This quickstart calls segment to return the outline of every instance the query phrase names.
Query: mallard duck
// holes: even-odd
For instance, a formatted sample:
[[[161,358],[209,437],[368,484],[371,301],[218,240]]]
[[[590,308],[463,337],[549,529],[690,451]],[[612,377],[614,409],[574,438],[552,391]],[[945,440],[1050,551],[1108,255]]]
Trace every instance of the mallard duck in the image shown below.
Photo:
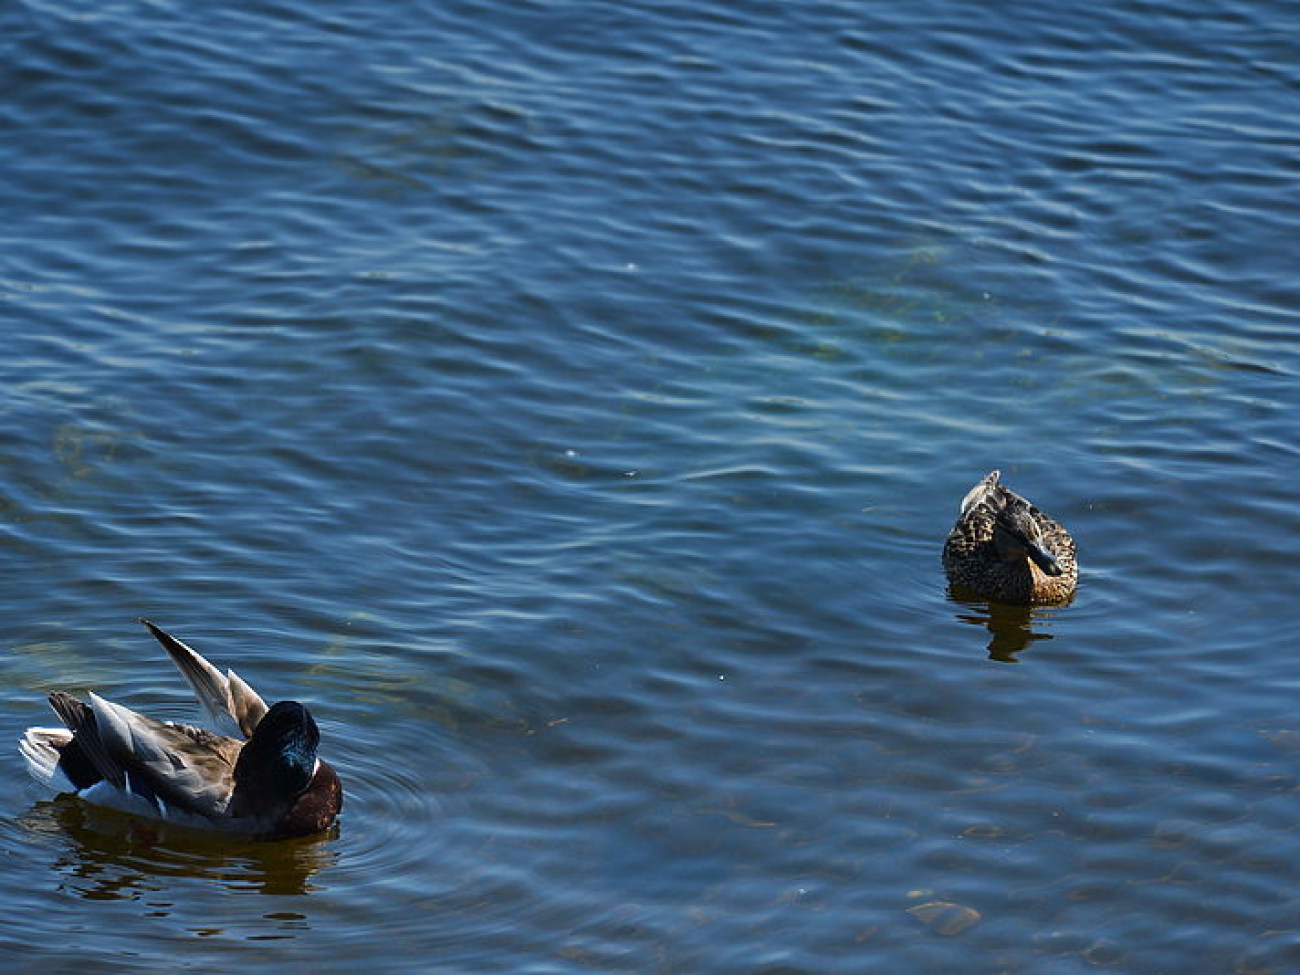
[[[318,833],[333,824],[343,804],[341,785],[333,767],[317,758],[319,730],[307,707],[295,701],[281,701],[268,707],[251,687],[230,670],[225,675],[195,651],[147,620],[141,620],[167,651],[212,720],[240,738],[184,724],[154,720],[91,693],[88,704],[60,690],[49,695],[49,701],[66,728],[28,728],[19,746],[34,779],[57,791],[75,793],[90,802],[194,826],[220,829],[260,839],[276,839]]]
[[[951,584],[984,599],[1019,604],[1061,603],[1071,599],[1077,584],[1076,544],[1062,525],[1000,483],[1000,472],[994,470],[973,487],[962,500],[959,516],[944,545],[943,566]]]

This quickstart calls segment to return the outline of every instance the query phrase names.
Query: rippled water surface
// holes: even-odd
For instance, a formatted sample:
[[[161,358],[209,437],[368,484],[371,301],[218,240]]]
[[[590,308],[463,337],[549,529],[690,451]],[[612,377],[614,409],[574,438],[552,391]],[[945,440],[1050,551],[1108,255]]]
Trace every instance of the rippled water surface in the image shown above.
[[[599,2],[53,4],[18,1],[0,12],[0,387],[3,779],[0,968],[7,972],[482,972],[531,973],[1292,972],[1300,969],[1300,686],[1296,220],[1300,212],[1300,10],[1279,0],[1092,4]],[[336,833],[304,842],[238,845],[41,795],[11,745],[26,725],[51,723],[50,689],[91,690],[162,718],[196,718],[184,687],[135,617],[156,619],[270,697],[310,701],[349,797]],[[991,468],[1072,528],[1084,568],[1073,605],[1029,612],[949,598],[938,551],[964,491]]]

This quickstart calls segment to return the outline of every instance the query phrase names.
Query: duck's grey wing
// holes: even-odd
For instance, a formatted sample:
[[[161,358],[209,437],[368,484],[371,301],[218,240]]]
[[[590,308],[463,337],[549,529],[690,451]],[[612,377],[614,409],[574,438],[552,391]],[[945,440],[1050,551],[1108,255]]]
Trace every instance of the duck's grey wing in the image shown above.
[[[216,726],[239,732],[244,738],[248,738],[267,710],[267,706],[257,693],[232,670],[227,670],[225,675],[198,653],[148,620],[142,618],[140,622],[157,638],[188,683],[211,720]]]
[[[65,692],[57,691],[49,694],[49,702],[60,719],[71,733],[71,738],[62,742],[61,755],[67,747],[74,747],[99,777],[117,789],[126,790],[127,785],[123,768],[111,757],[100,734],[98,724],[91,706]]]
[[[977,505],[986,504],[996,507],[1005,489],[999,484],[1000,470],[994,470],[987,475],[971,488],[963,498],[959,508],[959,518],[966,517]]]
[[[153,720],[91,693],[88,706],[63,694],[61,705],[73,700],[78,706],[74,739],[97,769],[115,787],[151,803],[163,816],[182,812],[213,819],[223,816],[233,788],[233,767],[241,747],[240,742],[187,725]],[[62,705],[55,709],[64,716]]]

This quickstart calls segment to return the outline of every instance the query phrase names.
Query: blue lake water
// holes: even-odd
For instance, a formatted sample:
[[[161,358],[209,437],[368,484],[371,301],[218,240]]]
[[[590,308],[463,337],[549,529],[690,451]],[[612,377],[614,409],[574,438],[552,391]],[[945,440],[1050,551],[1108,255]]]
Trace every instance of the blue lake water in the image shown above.
[[[0,12],[0,426],[3,649],[0,968],[7,972],[501,972],[505,973],[1288,972],[1300,970],[1300,652],[1294,634],[1300,583],[1300,297],[1294,266],[1300,199],[1300,8],[1280,0],[1093,4],[597,2],[15,4]],[[48,691],[92,691],[165,719],[195,720],[187,690],[135,618],[148,615],[272,698],[310,702],[348,797],[335,835],[254,846],[150,826],[40,793],[13,747],[26,725],[53,723]],[[965,490],[992,468],[1075,534],[1082,582],[1071,606],[1027,611],[949,598],[938,554]]]

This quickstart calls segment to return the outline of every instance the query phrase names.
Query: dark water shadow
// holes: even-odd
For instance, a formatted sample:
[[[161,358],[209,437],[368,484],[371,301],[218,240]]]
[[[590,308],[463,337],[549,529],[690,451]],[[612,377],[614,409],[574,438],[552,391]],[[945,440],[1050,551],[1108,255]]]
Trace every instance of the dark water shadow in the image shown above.
[[[304,895],[323,888],[313,880],[339,858],[331,840],[337,837],[338,826],[318,837],[274,842],[256,842],[150,820],[89,804],[70,796],[39,802],[17,821],[20,827],[55,843],[58,853],[52,865],[62,876],[61,888],[87,900],[137,900],[170,886],[175,880],[188,878],[217,884],[229,890],[270,895]]]
[[[1007,663],[1019,663],[1018,657],[1038,641],[1049,641],[1055,638],[1046,628],[1057,611],[1066,605],[1046,607],[1021,606],[987,601],[967,596],[954,588],[949,588],[948,599],[961,608],[954,614],[959,623],[985,627],[990,636],[987,648],[989,659]]]

